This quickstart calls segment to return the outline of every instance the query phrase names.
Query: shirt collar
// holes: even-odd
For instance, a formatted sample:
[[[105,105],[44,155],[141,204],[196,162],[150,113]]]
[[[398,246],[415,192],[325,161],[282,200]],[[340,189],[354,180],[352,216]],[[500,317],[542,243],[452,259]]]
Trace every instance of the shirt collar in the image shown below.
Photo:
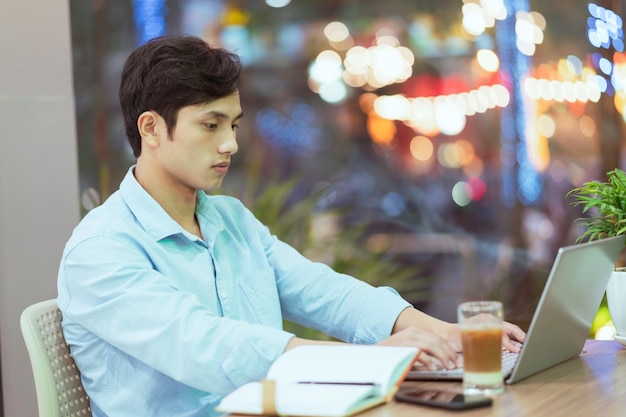
[[[176,222],[172,219],[169,215],[160,205],[138,182],[134,176],[134,172],[135,164],[129,168],[129,169],[120,185],[120,192],[123,199],[137,220],[146,232],[153,236],[155,240],[160,240],[173,235],[180,234],[191,236]],[[218,212],[210,201],[209,197],[203,191],[198,191],[196,207],[196,214],[200,222],[203,233],[213,235],[223,228],[223,223],[221,217]]]

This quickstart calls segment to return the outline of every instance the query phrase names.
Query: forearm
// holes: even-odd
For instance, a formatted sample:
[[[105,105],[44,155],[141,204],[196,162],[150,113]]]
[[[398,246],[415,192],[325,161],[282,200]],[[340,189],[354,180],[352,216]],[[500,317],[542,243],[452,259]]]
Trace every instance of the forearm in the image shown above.
[[[401,312],[396,321],[392,330],[392,335],[411,327],[430,332],[440,337],[445,340],[457,351],[461,351],[461,345],[460,330],[457,324],[444,321],[436,318],[409,306]],[[525,333],[517,326],[505,321],[504,326],[503,343],[504,347],[514,352],[519,351],[519,347],[510,340],[523,342],[525,338]]]
[[[454,338],[457,326],[453,323],[451,323],[438,319],[412,307],[408,307],[401,312],[395,322],[392,330],[392,334],[396,334],[398,332],[408,328],[413,327],[436,334],[444,339]]]

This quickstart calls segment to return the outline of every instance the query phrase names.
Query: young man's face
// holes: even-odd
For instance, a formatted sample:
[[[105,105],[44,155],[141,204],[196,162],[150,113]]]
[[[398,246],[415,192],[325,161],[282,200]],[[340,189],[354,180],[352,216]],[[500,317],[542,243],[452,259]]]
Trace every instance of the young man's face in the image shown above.
[[[159,153],[159,158],[163,167],[167,172],[173,183],[179,186],[210,191],[220,187],[229,167],[232,155],[236,153],[238,149],[236,133],[242,114],[239,92],[235,94],[215,100],[205,104],[193,105],[181,108],[178,114],[176,125],[172,133],[171,140],[162,141]]]

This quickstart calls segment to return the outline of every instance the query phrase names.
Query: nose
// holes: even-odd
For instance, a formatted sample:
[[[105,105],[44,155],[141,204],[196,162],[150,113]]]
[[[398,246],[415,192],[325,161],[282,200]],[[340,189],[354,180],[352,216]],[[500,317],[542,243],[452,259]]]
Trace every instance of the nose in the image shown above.
[[[235,154],[238,150],[238,145],[235,131],[233,131],[226,135],[219,148],[219,152],[225,154]]]

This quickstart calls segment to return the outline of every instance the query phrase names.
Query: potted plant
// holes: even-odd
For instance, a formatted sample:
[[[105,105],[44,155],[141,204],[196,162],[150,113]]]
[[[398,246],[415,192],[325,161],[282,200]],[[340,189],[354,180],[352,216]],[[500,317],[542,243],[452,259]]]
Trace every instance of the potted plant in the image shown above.
[[[570,191],[567,196],[572,196],[571,206],[582,206],[582,212],[587,217],[582,217],[577,220],[584,228],[583,232],[577,237],[577,242],[596,240],[608,237],[626,235],[626,172],[620,169],[613,169],[607,173],[607,182],[593,181],[586,182],[581,186]],[[619,260],[607,286],[606,295],[609,312],[616,330],[614,338],[622,344],[626,344],[626,268]]]

